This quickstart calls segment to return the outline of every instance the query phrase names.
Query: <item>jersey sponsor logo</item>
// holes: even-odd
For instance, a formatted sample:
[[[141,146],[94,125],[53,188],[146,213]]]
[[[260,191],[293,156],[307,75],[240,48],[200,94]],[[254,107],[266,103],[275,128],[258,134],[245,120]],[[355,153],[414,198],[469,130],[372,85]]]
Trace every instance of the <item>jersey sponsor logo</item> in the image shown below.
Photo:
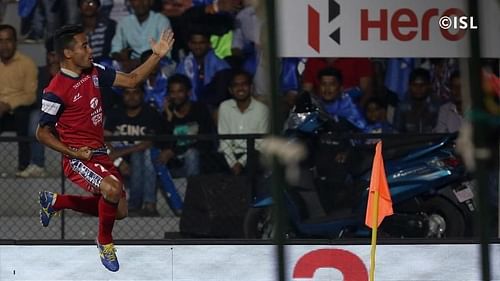
[[[73,98],[73,102],[75,102],[82,98],[81,94],[80,93],[79,91]]]
[[[90,75],[87,75],[83,77],[83,78],[73,85],[73,89],[77,89],[78,88],[89,79],[90,79]]]
[[[41,111],[50,115],[56,115],[58,112],[61,106],[61,104],[44,99],[42,99],[42,104]]]
[[[71,159],[70,162],[71,168],[88,182],[92,185],[93,191],[99,190],[98,189],[103,179],[101,176],[87,166],[81,161],[77,159]]]
[[[94,86],[98,88],[99,86],[99,80],[97,76],[98,75],[92,75],[92,79]]]
[[[93,97],[95,98],[92,98],[90,102],[90,106],[92,109],[96,109],[97,105],[98,107],[99,101],[97,97]]]
[[[91,113],[91,119],[94,125],[95,126],[99,125],[103,120],[102,107],[99,107]]]

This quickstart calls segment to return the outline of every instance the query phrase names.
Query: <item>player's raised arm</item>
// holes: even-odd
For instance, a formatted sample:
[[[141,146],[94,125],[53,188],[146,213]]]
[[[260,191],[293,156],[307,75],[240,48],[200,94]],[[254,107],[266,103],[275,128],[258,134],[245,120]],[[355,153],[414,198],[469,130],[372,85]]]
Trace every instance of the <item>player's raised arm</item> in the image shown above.
[[[135,87],[146,78],[160,60],[162,58],[171,50],[174,43],[174,36],[173,32],[169,29],[163,31],[158,41],[150,39],[151,50],[153,51],[152,55],[142,64],[135,69],[130,73],[117,72],[116,78],[113,84],[113,86],[123,87],[127,88],[131,88]]]

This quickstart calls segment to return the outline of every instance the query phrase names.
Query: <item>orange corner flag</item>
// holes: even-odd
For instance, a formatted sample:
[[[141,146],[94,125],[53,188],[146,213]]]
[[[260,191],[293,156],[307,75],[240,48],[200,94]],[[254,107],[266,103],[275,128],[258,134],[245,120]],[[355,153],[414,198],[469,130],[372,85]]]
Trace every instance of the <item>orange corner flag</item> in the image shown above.
[[[392,201],[387,181],[382,154],[382,142],[378,142],[376,146],[376,150],[373,162],[369,191],[368,201],[365,219],[365,223],[369,228],[374,228],[375,216],[377,219],[377,227],[379,226],[385,217],[393,214]],[[379,196],[379,198],[375,197]]]

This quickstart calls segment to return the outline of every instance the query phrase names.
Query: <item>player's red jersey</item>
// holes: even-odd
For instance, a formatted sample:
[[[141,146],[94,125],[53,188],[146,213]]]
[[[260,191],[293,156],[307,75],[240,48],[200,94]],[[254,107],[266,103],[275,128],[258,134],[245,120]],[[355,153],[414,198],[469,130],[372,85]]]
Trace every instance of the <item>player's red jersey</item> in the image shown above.
[[[85,71],[78,77],[71,76],[70,72],[63,69],[57,74],[53,78],[43,94],[40,121],[40,125],[51,124],[55,124],[59,137],[60,141],[69,147],[78,148],[84,146],[92,148],[104,147],[103,128],[103,108],[100,87],[109,87],[113,84],[116,74],[115,70],[96,64],[93,67]]]

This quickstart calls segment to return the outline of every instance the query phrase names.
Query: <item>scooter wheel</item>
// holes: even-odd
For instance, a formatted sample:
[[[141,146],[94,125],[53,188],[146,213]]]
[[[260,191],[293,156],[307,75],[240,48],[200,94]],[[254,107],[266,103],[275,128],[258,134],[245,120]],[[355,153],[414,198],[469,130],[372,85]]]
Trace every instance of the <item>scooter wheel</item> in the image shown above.
[[[466,224],[463,216],[459,209],[446,199],[441,197],[433,197],[423,203],[422,207],[423,211],[429,219],[429,229],[428,236],[437,238],[452,237],[464,237],[466,232]]]

